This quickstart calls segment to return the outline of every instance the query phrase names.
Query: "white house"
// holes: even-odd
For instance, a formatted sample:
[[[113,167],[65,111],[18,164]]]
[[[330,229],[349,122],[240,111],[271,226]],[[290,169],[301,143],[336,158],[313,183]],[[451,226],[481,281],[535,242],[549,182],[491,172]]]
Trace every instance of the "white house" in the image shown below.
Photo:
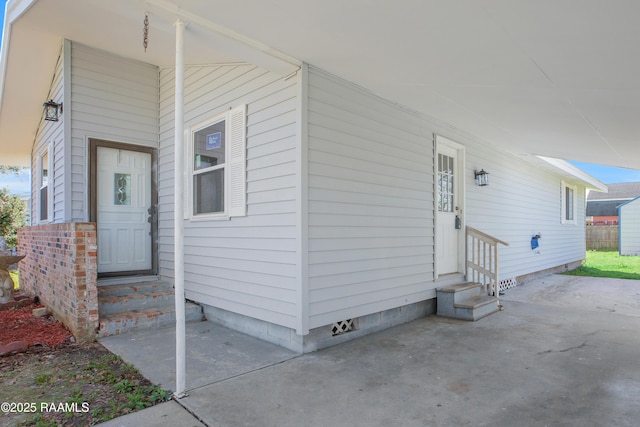
[[[0,116],[0,153],[17,163],[27,161],[33,168],[32,232],[25,231],[25,240],[39,233],[78,233],[53,226],[96,223],[97,247],[85,254],[96,257],[96,269],[87,268],[78,288],[91,297],[91,283],[158,279],[175,283],[177,294],[202,306],[205,317],[302,353],[435,312],[436,289],[466,280],[468,258],[491,242],[500,242],[498,284],[504,286],[536,273],[565,270],[578,265],[585,255],[585,189],[604,191],[607,187],[557,157],[587,160],[598,156],[577,153],[575,141],[592,143],[591,134],[578,138],[582,124],[558,134],[559,120],[531,116],[524,126],[513,110],[511,130],[466,108],[460,109],[429,92],[409,97],[403,83],[419,74],[407,63],[390,69],[353,52],[353,64],[364,64],[371,73],[355,79],[353,71],[323,60],[316,45],[310,44],[310,57],[286,54],[270,45],[281,23],[268,22],[264,37],[241,24],[237,4],[151,0],[143,2],[12,0],[8,2],[3,49],[3,87]],[[318,27],[305,21],[309,34],[281,34],[293,54],[312,35],[317,36]],[[40,105],[50,99],[56,106],[59,121],[45,121]],[[305,12],[290,4],[295,28],[304,21]],[[469,230],[478,230],[485,239],[469,248]],[[489,185],[476,185],[479,171],[489,172]],[[326,53],[332,52],[334,34],[326,29]],[[256,6],[268,20],[273,11],[261,4]],[[321,23],[333,15],[313,12]],[[90,319],[97,321],[98,309],[88,309]],[[429,63],[425,58],[414,64],[426,70]],[[356,11],[348,10],[340,17],[352,19]],[[143,49],[142,30],[148,30],[147,44]],[[189,21],[183,35],[181,21]],[[248,32],[230,29],[237,24]]]
[[[619,237],[619,251],[620,255],[640,255],[640,197],[637,197],[618,206],[619,228],[618,227]]]

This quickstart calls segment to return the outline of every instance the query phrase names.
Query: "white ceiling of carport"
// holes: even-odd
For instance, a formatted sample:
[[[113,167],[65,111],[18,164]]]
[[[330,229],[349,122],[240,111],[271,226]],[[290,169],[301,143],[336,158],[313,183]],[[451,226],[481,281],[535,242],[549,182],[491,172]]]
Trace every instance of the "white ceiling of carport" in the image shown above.
[[[174,53],[172,6],[201,21],[187,26],[187,62],[198,63],[239,60],[264,61],[266,56],[252,58],[251,49],[242,52],[238,39],[309,63],[351,81],[379,95],[516,154],[538,155],[640,169],[640,24],[640,2],[633,0],[574,0],[554,1],[512,0],[408,0],[383,1],[359,0],[232,0],[152,0],[144,1],[122,0],[39,0],[15,24],[11,42],[22,49],[42,49],[40,58],[45,65],[55,61],[60,38],[67,38],[157,65],[172,65]],[[37,95],[11,93],[12,88],[6,85],[0,121],[0,144],[5,150],[11,114],[6,108],[7,102],[39,114],[44,86]],[[11,59],[5,83],[18,83],[30,58]],[[146,54],[140,47],[143,12],[151,11],[150,46]],[[38,44],[26,37],[37,29]],[[49,77],[53,65],[43,67]],[[226,37],[212,35],[219,29]],[[201,22],[211,23],[206,29]]]

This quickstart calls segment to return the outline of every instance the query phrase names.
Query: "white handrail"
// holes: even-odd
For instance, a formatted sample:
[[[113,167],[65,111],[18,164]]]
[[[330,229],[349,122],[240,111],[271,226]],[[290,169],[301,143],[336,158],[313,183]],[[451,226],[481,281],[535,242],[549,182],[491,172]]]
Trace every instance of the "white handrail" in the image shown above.
[[[467,280],[473,282],[482,284],[489,295],[499,296],[499,276],[498,245],[501,244],[509,247],[509,243],[503,241],[471,227],[466,226],[466,262]]]

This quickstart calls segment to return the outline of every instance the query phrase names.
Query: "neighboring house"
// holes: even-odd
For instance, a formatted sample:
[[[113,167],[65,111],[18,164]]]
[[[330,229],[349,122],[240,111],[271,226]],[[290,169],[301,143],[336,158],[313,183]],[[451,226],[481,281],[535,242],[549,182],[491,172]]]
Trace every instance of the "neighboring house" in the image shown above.
[[[357,327],[354,337],[434,312],[436,288],[465,280],[467,226],[510,244],[500,248],[499,282],[510,282],[536,273],[567,270],[585,258],[585,190],[605,191],[607,187],[563,161],[510,153],[456,128],[375,95],[357,85],[309,64],[268,68],[257,54],[256,64],[229,60],[185,65],[183,105],[176,93],[176,68],[161,62],[144,62],[117,54],[124,42],[113,39],[110,52],[91,46],[91,34],[80,40],[60,40],[57,65],[50,72],[47,98],[62,106],[58,121],[40,120],[32,135],[33,201],[32,226],[23,232],[21,247],[30,254],[37,239],[46,235],[43,254],[49,250],[60,256],[45,268],[25,258],[25,281],[36,282],[56,270],[72,271],[73,299],[87,296],[92,300],[60,307],[63,318],[81,306],[89,315],[76,320],[88,335],[98,319],[95,284],[159,278],[170,282],[184,270],[185,297],[201,305],[207,318],[303,353],[346,339],[334,329]],[[177,165],[174,147],[184,134],[184,162]],[[475,185],[475,171],[490,172],[488,186]],[[174,228],[174,207],[184,214],[183,228]],[[184,114],[184,123],[176,123],[176,104]],[[532,236],[541,236],[537,250],[532,250]],[[184,238],[184,250],[175,246],[176,237]],[[183,257],[183,264],[175,266],[175,252]],[[8,58],[20,62],[20,52]],[[176,168],[185,172],[175,180]]]
[[[618,206],[619,218],[619,255],[640,255],[640,196],[632,200],[626,202]]]
[[[618,207],[622,204],[635,198],[640,196],[640,182],[626,182],[620,183],[607,184],[608,192],[589,192],[587,199],[587,205],[586,209],[587,223],[594,226],[601,225],[618,225]]]

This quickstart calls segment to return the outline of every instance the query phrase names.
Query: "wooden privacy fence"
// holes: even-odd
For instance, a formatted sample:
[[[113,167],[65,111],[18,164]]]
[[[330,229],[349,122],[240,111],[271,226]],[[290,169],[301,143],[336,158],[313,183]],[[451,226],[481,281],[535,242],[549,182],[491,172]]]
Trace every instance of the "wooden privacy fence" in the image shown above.
[[[618,250],[618,225],[604,225],[602,226],[586,226],[586,244],[587,250]]]

